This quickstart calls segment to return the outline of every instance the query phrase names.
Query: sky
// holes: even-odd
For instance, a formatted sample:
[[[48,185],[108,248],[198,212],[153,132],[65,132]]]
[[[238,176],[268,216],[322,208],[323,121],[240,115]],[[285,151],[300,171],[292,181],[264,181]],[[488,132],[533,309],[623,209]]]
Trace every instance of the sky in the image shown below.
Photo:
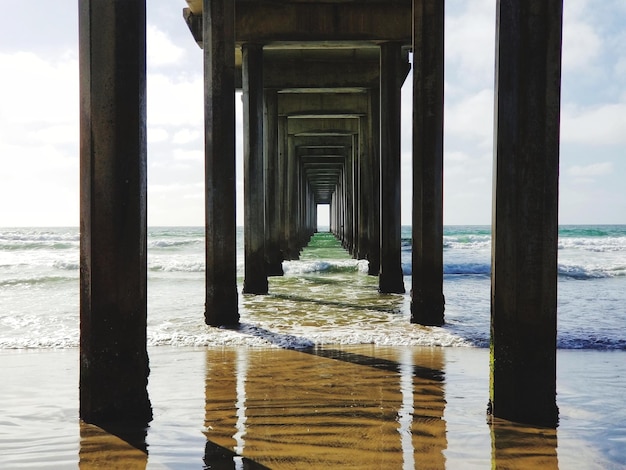
[[[1,2],[0,18],[0,226],[78,226],[79,218],[78,0],[30,0],[27,10],[21,2]],[[559,223],[564,224],[626,224],[626,8],[626,0],[565,0],[564,11],[561,121]],[[204,225],[202,51],[195,43],[182,18],[185,0],[147,0],[148,112],[148,225]],[[444,224],[491,224],[495,26],[495,0],[446,0],[445,61]],[[402,224],[411,223],[411,75],[402,90]],[[237,224],[243,225],[241,102],[237,95]]]

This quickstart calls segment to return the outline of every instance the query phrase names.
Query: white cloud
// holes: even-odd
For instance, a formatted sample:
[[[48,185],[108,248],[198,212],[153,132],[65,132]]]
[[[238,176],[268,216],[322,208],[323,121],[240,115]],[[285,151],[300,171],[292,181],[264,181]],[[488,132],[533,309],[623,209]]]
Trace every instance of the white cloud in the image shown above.
[[[626,144],[626,103],[610,103],[588,108],[580,109],[573,106],[564,106],[561,116],[561,139],[565,142],[593,144],[599,146],[615,144]]]
[[[75,122],[74,124],[54,125],[36,129],[29,133],[30,137],[29,141],[36,141],[40,143],[51,144],[74,144],[78,142],[79,138],[79,130],[78,126]]]
[[[171,75],[160,74],[149,74],[147,81],[147,101],[149,125],[161,127],[182,127],[189,126],[193,127],[204,122],[204,101],[203,76]]]
[[[470,2],[462,2],[464,10],[458,13],[451,8],[447,9],[448,13],[445,22],[445,44],[446,74],[450,65],[458,66],[458,80],[463,80],[463,87],[483,87],[487,84],[493,84],[495,48],[495,2],[488,0],[474,0]]]
[[[562,59],[562,65],[564,70],[583,69],[589,66],[596,58],[602,46],[601,40],[590,25],[577,20],[572,21],[564,21],[563,34]]]
[[[0,77],[2,77],[2,87],[0,87],[0,123],[2,127],[38,123],[45,123],[57,125],[61,123],[77,123],[79,114],[78,73],[78,60],[70,55],[65,55],[61,58],[54,60],[48,60],[32,52],[19,52],[10,54],[0,53]]]
[[[564,3],[563,12],[563,35],[562,62],[564,70],[568,70],[583,69],[589,66],[597,57],[602,47],[602,41],[590,21],[589,8],[594,8],[585,0],[571,0]]]
[[[147,133],[147,139],[149,143],[157,143],[167,141],[169,137],[169,133],[167,129],[163,128],[148,128]]]
[[[567,169],[567,174],[576,177],[583,177],[585,178],[601,176],[609,174],[613,171],[613,166],[612,162],[603,162],[601,163],[596,163],[583,166],[577,165],[571,167]]]
[[[172,140],[174,144],[187,144],[199,140],[201,136],[201,132],[191,129],[185,128],[180,130],[175,133]]]
[[[484,89],[473,94],[468,94],[460,101],[447,105],[445,111],[444,119],[446,135],[453,137],[460,137],[474,140],[484,146],[491,146],[493,139],[494,115],[493,117],[494,95],[492,89]]]
[[[174,160],[183,161],[202,163],[204,162],[204,150],[191,150],[175,149],[173,155]]]
[[[186,51],[172,42],[165,32],[159,30],[157,26],[148,23],[146,34],[147,34],[147,43],[146,48],[148,67],[172,66],[180,64],[185,57]]]

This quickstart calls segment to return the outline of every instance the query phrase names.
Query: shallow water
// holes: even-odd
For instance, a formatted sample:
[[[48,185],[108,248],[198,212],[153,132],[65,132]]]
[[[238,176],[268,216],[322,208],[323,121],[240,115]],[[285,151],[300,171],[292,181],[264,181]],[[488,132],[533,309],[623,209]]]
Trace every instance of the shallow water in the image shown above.
[[[485,349],[366,345],[330,347],[306,352],[271,348],[192,348],[150,347],[151,370],[149,390],[155,416],[144,437],[135,430],[134,446],[117,436],[133,441],[123,432],[116,435],[78,420],[77,349],[54,351],[0,351],[3,386],[0,391],[0,468],[202,468],[205,464],[215,468],[510,468],[615,469],[626,468],[626,406],[622,392],[626,386],[626,353],[603,351],[558,351],[558,401],[561,425],[555,431],[498,421],[490,426],[485,415],[488,392],[488,353]]]
[[[329,344],[360,344],[365,343],[488,347],[489,338],[491,228],[478,226],[451,226],[444,230],[444,292],[446,299],[446,324],[444,328],[422,329],[409,325],[411,228],[403,226],[402,257],[407,295],[378,295],[376,278],[367,275],[367,261],[351,259],[330,234],[319,233],[298,261],[284,262],[285,276],[270,279],[270,296],[241,296],[239,305],[242,321],[250,335],[234,335],[228,331],[208,328],[203,322],[204,302],[204,229],[197,227],[158,227],[149,229],[148,248],[148,340],[150,345],[209,346],[239,344],[266,346],[278,340],[294,340],[293,347]],[[0,348],[58,348],[78,346],[78,231],[74,228],[42,228],[38,229],[0,229]],[[558,348],[626,350],[626,226],[564,226],[559,229]],[[243,285],[243,230],[237,232],[239,288]],[[266,339],[262,332],[271,332]]]

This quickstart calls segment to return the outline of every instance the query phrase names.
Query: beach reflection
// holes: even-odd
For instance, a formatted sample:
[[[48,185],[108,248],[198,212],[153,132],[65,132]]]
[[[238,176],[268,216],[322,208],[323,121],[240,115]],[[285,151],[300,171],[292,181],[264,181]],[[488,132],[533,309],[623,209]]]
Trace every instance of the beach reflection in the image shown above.
[[[492,468],[521,469],[538,468],[550,470],[559,468],[557,453],[557,429],[531,427],[499,419],[494,417],[490,423],[492,444]]]
[[[83,470],[95,468],[120,469],[138,470],[146,468],[148,457],[146,442],[147,425],[136,425],[129,424],[106,427],[101,427],[80,421],[80,435],[79,468]]]
[[[438,348],[388,348],[361,346],[340,349],[318,349],[306,352],[239,348],[208,349],[206,353],[206,405],[205,434],[207,438],[206,465],[219,464],[221,468],[304,468],[340,467],[367,468],[377,467],[398,468],[445,468],[445,458],[443,453],[447,446],[446,425],[443,416],[445,406],[443,369],[445,350]]]

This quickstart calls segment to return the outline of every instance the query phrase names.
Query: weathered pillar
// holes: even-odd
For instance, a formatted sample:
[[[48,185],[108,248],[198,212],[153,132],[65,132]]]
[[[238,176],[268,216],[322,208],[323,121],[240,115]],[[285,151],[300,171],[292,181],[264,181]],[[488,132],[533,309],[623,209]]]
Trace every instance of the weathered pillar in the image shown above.
[[[263,46],[256,44],[243,44],[242,49],[243,116],[244,120],[244,242],[245,272],[243,292],[250,294],[266,294],[268,290],[268,284],[265,261],[265,222],[263,143]]]
[[[205,177],[206,289],[205,322],[211,326],[233,325],[239,322],[237,285],[236,236],[236,190],[235,167],[235,106],[234,102],[235,84],[234,69],[235,65],[234,50],[234,8],[232,2],[223,0],[205,0],[203,10],[204,97],[205,129]]]
[[[277,183],[278,199],[277,205],[278,217],[277,223],[279,228],[279,247],[281,259],[288,259],[288,224],[289,214],[287,209],[288,193],[287,195],[288,182],[288,137],[287,116],[278,116],[278,179]]]
[[[288,135],[287,140],[287,173],[288,177],[287,182],[287,219],[286,223],[288,230],[288,259],[293,260],[299,259],[298,232],[298,225],[297,221],[298,211],[298,171],[297,166],[298,158],[296,151],[295,137],[292,135]]]
[[[344,175],[345,189],[344,195],[346,208],[345,211],[345,240],[344,247],[348,252],[352,254],[354,240],[353,237],[354,232],[353,205],[354,194],[353,177],[354,148],[352,144],[348,150],[346,159]]]
[[[405,293],[401,261],[401,192],[400,163],[401,151],[400,147],[401,85],[398,75],[401,57],[401,46],[397,43],[382,43],[380,54],[380,156],[381,164],[380,176],[381,204],[380,211],[381,215],[380,238],[381,254],[379,280],[379,289],[381,293]]]
[[[359,216],[360,196],[359,173],[358,167],[360,166],[359,134],[352,134],[352,156],[351,167],[352,177],[351,175],[352,187],[351,191],[352,195],[352,244],[351,253],[354,258],[358,258],[359,244],[359,229],[360,221]]]
[[[279,160],[278,107],[276,90],[268,89],[265,93],[264,114],[265,118],[264,123],[265,138],[264,143],[265,199],[265,218],[267,274],[271,276],[280,276],[284,274],[282,266],[282,255],[280,249],[280,221],[279,204],[280,200],[279,181]]]
[[[79,0],[80,101],[80,400],[80,416],[85,422],[100,424],[123,421],[147,423],[153,418],[147,391],[149,364],[146,346],[147,300],[146,133],[146,0],[106,1]]]
[[[443,120],[444,98],[444,2],[440,0],[413,0],[414,27],[413,38],[413,200],[412,217],[412,279],[411,322],[426,325],[443,325],[445,304],[443,293]]]
[[[370,174],[373,170],[370,159],[371,155],[368,148],[369,134],[368,118],[362,115],[359,119],[359,142],[358,146],[359,150],[358,160],[359,164],[357,168],[359,194],[358,201],[358,251],[356,254],[357,259],[367,259],[369,247],[368,227],[372,209],[369,204],[371,191],[370,182],[371,179]]]
[[[558,423],[558,409],[556,405],[556,332],[557,294],[558,197],[561,49],[562,39],[562,0],[499,0],[497,8],[496,94],[493,234],[492,253],[491,352],[490,400],[494,416],[509,420],[552,427]]]
[[[368,114],[369,134],[370,138],[368,142],[368,146],[370,155],[369,162],[370,160],[369,184],[371,192],[368,196],[369,204],[370,208],[368,220],[368,236],[369,240],[368,255],[369,266],[368,271],[368,275],[378,276],[380,268],[380,156],[380,93],[379,89],[374,89],[369,91],[369,109]]]

